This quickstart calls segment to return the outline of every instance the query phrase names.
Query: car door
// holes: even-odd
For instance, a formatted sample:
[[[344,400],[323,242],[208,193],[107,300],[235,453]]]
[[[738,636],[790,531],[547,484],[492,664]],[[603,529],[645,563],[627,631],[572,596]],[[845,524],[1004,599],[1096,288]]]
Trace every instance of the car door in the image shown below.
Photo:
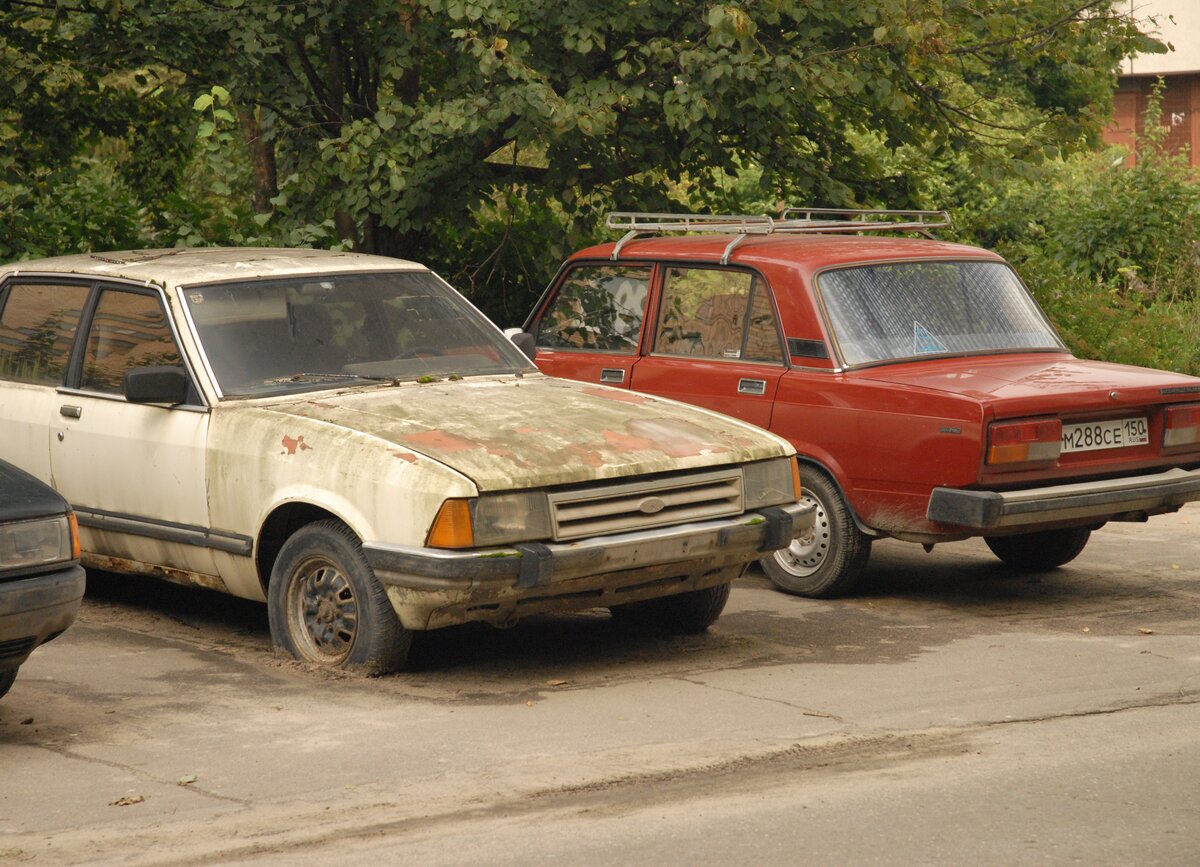
[[[209,518],[205,474],[205,453],[209,414],[196,393],[180,406],[130,403],[123,395],[123,375],[127,370],[156,365],[185,366],[159,289],[114,285],[98,286],[84,314],[83,332],[77,344],[66,386],[58,392],[51,423],[50,462],[55,486],[73,506],[78,514],[84,550],[94,555],[115,557],[167,570],[175,569],[211,575],[216,573],[210,548]]]
[[[535,329],[538,367],[549,375],[628,388],[635,365],[638,361],[653,269],[652,265],[617,263],[583,263],[573,267],[566,273],[541,314]]]
[[[739,418],[765,428],[770,426],[774,398],[781,378],[786,369],[777,317],[767,284],[755,273],[739,269],[683,265],[664,267],[662,292],[647,355],[633,370],[631,388],[681,400]]]
[[[48,420],[67,371],[71,348],[90,288],[87,283],[35,278],[13,278],[0,288],[0,456],[43,481],[51,482]]]

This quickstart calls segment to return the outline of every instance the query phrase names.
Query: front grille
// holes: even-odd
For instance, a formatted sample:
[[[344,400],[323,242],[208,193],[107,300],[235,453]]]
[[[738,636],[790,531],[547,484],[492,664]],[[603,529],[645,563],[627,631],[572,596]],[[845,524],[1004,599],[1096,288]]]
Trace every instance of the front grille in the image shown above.
[[[560,541],[629,531],[740,514],[743,510],[743,486],[741,469],[736,467],[718,471],[668,477],[639,482],[604,485],[549,494],[555,541]]]
[[[0,642],[0,662],[12,660],[22,660],[31,653],[35,645],[36,637],[28,637],[19,639]]]

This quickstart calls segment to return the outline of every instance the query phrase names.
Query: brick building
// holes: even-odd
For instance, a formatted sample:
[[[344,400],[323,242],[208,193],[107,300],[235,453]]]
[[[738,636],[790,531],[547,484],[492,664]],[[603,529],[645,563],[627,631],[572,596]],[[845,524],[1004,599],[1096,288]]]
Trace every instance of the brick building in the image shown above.
[[[1173,46],[1174,50],[1164,54],[1135,55],[1123,62],[1119,85],[1114,97],[1114,120],[1103,136],[1106,142],[1133,148],[1134,134],[1143,132],[1144,114],[1152,86],[1161,76],[1165,83],[1162,107],[1163,123],[1169,127],[1166,144],[1171,153],[1189,149],[1192,166],[1200,166],[1200,0],[1125,0],[1128,10],[1140,19],[1153,16],[1157,21],[1154,35]]]

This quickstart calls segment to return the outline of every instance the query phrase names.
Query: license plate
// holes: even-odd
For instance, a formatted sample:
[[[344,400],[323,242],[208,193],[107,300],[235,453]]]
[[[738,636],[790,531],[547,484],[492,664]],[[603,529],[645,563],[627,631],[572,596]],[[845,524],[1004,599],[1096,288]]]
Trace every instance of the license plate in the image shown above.
[[[1062,452],[1066,453],[1129,447],[1148,444],[1148,423],[1145,417],[1065,425],[1062,431]]]

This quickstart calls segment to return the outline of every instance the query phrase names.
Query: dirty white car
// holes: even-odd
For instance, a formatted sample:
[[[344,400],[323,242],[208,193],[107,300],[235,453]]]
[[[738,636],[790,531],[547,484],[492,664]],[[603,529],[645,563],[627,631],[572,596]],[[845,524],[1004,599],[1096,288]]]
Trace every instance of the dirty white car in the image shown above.
[[[781,439],[734,420],[667,400],[545,377],[487,320],[432,272],[414,263],[364,255],[305,250],[201,249],[93,254],[17,263],[0,270],[0,456],[55,485],[77,511],[86,566],[165,577],[267,602],[273,640],[299,659],[380,673],[403,665],[414,632],[473,620],[505,625],[531,613],[598,607],[682,631],[702,631],[720,615],[731,582],[764,553],[786,547],[812,525],[811,508],[800,504],[791,446]]]

